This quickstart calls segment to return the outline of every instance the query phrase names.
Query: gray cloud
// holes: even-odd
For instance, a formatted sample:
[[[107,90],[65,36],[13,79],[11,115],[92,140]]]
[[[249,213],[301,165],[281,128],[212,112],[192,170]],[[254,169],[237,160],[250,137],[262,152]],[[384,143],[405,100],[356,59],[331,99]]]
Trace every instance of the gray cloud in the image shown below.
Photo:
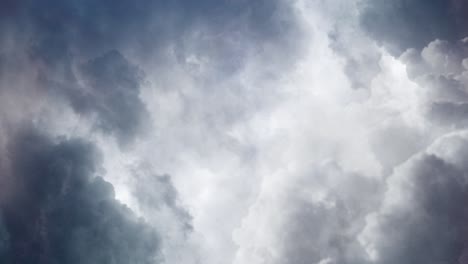
[[[386,191],[376,212],[368,211],[364,231],[357,236],[369,256],[370,263],[464,263],[466,258],[467,232],[466,222],[468,215],[464,203],[468,194],[465,162],[467,145],[464,130],[467,126],[468,103],[467,90],[468,85],[466,60],[468,53],[466,36],[467,14],[466,4],[459,1],[365,1],[362,7],[360,20],[365,31],[388,51],[405,64],[408,77],[416,86],[419,105],[415,106],[422,118],[418,128],[391,122],[374,133],[373,149],[377,157],[389,175],[381,185]],[[373,67],[369,62],[364,67]],[[348,221],[354,222],[355,218]]]
[[[81,74],[84,83],[84,87],[66,87],[67,83],[62,87],[58,87],[58,93],[64,93],[67,99],[71,101],[71,106],[79,113],[90,115],[96,114],[95,119],[97,123],[97,127],[106,132],[114,133],[121,144],[126,144],[138,134],[143,131],[142,127],[149,122],[149,115],[143,103],[139,97],[140,87],[143,80],[143,74],[140,69],[132,65],[117,51],[110,51],[101,56],[91,60],[81,66]]]
[[[466,127],[467,123],[468,83],[468,72],[465,59],[468,58],[468,47],[465,39],[459,41],[451,42],[443,40],[434,40],[421,50],[411,49],[402,54],[401,59],[406,63],[408,75],[424,89],[426,97],[427,118],[435,124],[444,127],[460,129]]]
[[[377,1],[365,1],[362,5],[361,18],[363,26],[372,37],[388,48],[389,51],[397,55],[409,48],[415,48],[419,49],[423,47],[428,43],[436,39],[445,39],[454,41],[464,37],[468,33],[467,28],[467,17],[468,7],[466,3],[462,1],[434,0],[429,1],[419,0],[409,0],[385,1],[379,0]]]
[[[63,1],[49,0],[39,3],[21,1],[2,3],[2,10],[8,10],[9,15],[2,16],[1,40],[6,43],[12,37],[22,44],[23,50],[53,68],[68,68],[67,64],[77,56],[93,57],[112,49],[127,51],[139,59],[151,57],[169,44],[176,44],[178,53],[184,54],[185,45],[191,44],[183,42],[185,37],[198,30],[201,26],[210,28],[213,35],[228,33],[237,36],[247,37],[252,40],[263,42],[283,38],[294,29],[288,20],[278,14],[292,13],[289,6],[279,1],[233,1],[225,0],[221,1],[205,0],[196,2],[183,0],[173,1],[164,0],[131,2],[127,1],[101,1],[97,3],[93,1]],[[217,40],[224,55],[234,52],[235,46],[223,44],[222,40]],[[234,53],[234,58],[239,55]]]
[[[378,258],[377,263],[458,263],[466,247],[466,230],[467,211],[464,202],[468,194],[466,172],[466,167],[461,159],[457,160],[436,151],[436,153],[426,152],[411,159],[395,171],[388,181],[388,188],[383,206],[377,214],[372,218],[371,225],[377,228],[368,229],[368,235],[374,238],[375,248]],[[449,148],[454,158],[465,154],[467,147],[464,137],[454,136],[436,144],[436,148],[443,149]],[[452,148],[447,141],[459,139],[457,149]]]
[[[376,213],[370,213],[365,230],[360,237],[364,237],[364,244],[374,263],[464,263],[463,259],[466,254],[466,229],[467,212],[464,203],[468,194],[465,163],[467,146],[465,137],[460,131],[466,128],[468,111],[467,104],[467,71],[465,59],[468,55],[466,38],[466,4],[456,1],[368,1],[363,11],[361,21],[368,33],[394,55],[400,55],[399,59],[405,64],[408,77],[417,84],[422,117],[425,123],[422,130],[408,130],[392,131],[385,128],[384,133],[389,133],[387,140],[401,154],[405,146],[397,146],[401,139],[412,141],[404,144],[411,147],[412,151],[406,155],[399,155],[398,160],[389,164],[392,172],[385,182],[386,191],[382,205]],[[376,153],[385,156],[391,154],[394,150],[385,148],[386,142],[380,141],[375,144]],[[439,138],[428,150],[424,150],[427,143],[435,139]],[[441,136],[451,132],[455,134],[450,136]],[[413,155],[419,149],[423,149],[419,154]]]
[[[288,200],[288,204],[282,213],[287,215],[287,220],[281,228],[279,236],[283,248],[280,252],[280,258],[277,263],[299,264],[316,263],[368,263],[369,259],[364,249],[355,238],[361,232],[365,225],[365,217],[379,205],[379,198],[378,194],[381,188],[378,181],[355,173],[345,172],[338,164],[330,163],[316,169],[312,174],[300,181],[291,193],[292,198]],[[310,190],[312,194],[323,195],[320,200],[312,201],[300,193]]]
[[[194,76],[205,89],[215,86],[241,69],[253,51],[260,53],[267,47],[281,45],[283,51],[293,54],[293,48],[298,41],[294,15],[291,7],[280,1],[217,1],[207,0],[194,2],[190,1],[141,1],[137,3],[126,1],[102,1],[98,3],[91,1],[60,1],[50,0],[39,4],[28,1],[5,2],[3,10],[9,10],[9,15],[2,16],[0,30],[0,74],[7,74],[16,82],[26,74],[24,69],[32,70],[30,78],[39,77],[38,83],[49,93],[62,95],[78,114],[88,115],[102,131],[114,134],[122,145],[128,145],[141,129],[142,125],[148,123],[146,110],[139,98],[139,92],[144,80],[140,70],[131,64],[140,66],[151,65],[153,71],[164,71],[175,60],[182,68],[191,69],[190,60],[202,58],[211,70],[203,75]],[[152,81],[159,81],[158,72],[152,73]],[[0,87],[7,90],[11,82]],[[18,72],[23,72],[22,76],[12,77]]]
[[[336,24],[333,30],[329,35],[330,41],[330,46],[335,52],[338,55],[345,59],[344,72],[348,77],[353,88],[368,88],[371,82],[381,70],[379,63],[381,56],[380,52],[374,44],[371,39],[366,38],[359,26],[355,24],[351,17],[350,19],[343,22],[335,22]],[[353,45],[348,44],[353,42]]]
[[[5,245],[0,241],[0,255],[7,246],[5,261],[15,263],[19,262],[58,263],[147,263],[151,258],[168,258],[168,248],[179,254],[179,247],[194,229],[191,215],[185,210],[169,177],[130,174],[121,177],[135,177],[136,183],[128,188],[135,201],[135,212],[145,218],[146,224],[115,199],[112,185],[103,179],[110,180],[109,174],[98,177],[100,160],[94,153],[93,147],[79,140],[48,138],[57,134],[89,136],[91,141],[106,145],[115,139],[128,155],[137,144],[154,121],[142,99],[144,86],[150,81],[171,80],[161,88],[179,93],[178,80],[192,77],[196,98],[187,95],[187,115],[180,116],[180,123],[193,123],[196,127],[183,126],[190,133],[198,127],[204,139],[225,134],[224,116],[227,123],[234,123],[240,112],[246,117],[249,113],[239,107],[250,94],[240,81],[225,84],[227,79],[240,73],[253,55],[271,62],[263,78],[268,79],[273,73],[282,72],[282,65],[291,65],[298,54],[295,49],[300,41],[292,6],[281,1],[214,0],[192,1],[64,1],[48,0],[40,3],[29,1],[5,1],[0,4],[0,80],[2,136],[16,130],[16,125],[24,121],[42,128],[45,135],[21,135],[17,138],[6,138],[11,154],[12,169],[0,178],[0,188],[18,186],[1,194],[3,219],[7,237]],[[197,59],[208,65],[208,71],[198,71]],[[185,142],[194,139],[171,135],[170,140]],[[184,72],[185,76],[171,75],[174,69]],[[255,100],[247,98],[252,107],[257,107]],[[153,134],[172,134],[173,129],[168,132],[157,131]],[[176,262],[180,259],[173,256],[165,260]],[[219,138],[211,139],[218,148]],[[137,157],[150,162],[152,157]],[[229,231],[224,231],[218,232],[229,237]],[[237,220],[228,221],[233,227]],[[113,182],[119,195],[119,186]],[[223,135],[223,145],[228,136]],[[235,99],[230,103],[231,93]],[[35,225],[27,226],[29,220]],[[114,157],[105,157],[106,162]],[[284,52],[292,56],[281,56]],[[147,98],[146,103],[154,103]]]
[[[302,30],[292,6],[282,1],[214,0],[190,1],[69,1],[47,0],[40,3],[28,1],[6,1],[0,5],[0,94],[26,97],[33,89],[39,96],[38,102],[25,100],[15,107],[1,105],[1,114],[15,119],[22,105],[48,104],[43,109],[54,111],[69,110],[95,128],[88,134],[105,146],[115,138],[121,147],[129,147],[121,157],[112,146],[106,146],[108,169],[116,170],[143,160],[176,172],[173,178],[139,167],[112,183],[129,183],[123,189],[134,212],[118,201],[101,165],[101,158],[92,144],[76,139],[48,137],[69,128],[55,132],[50,115],[28,109],[24,118],[46,130],[43,136],[31,130],[21,132],[18,137],[6,136],[9,167],[1,159],[0,198],[0,259],[7,263],[195,263],[204,260],[209,263],[229,262],[236,257],[236,247],[257,250],[257,243],[268,248],[265,259],[291,264],[322,263],[456,263],[464,253],[466,212],[462,205],[466,195],[465,142],[444,147],[459,159],[430,152],[413,157],[441,134],[466,128],[468,124],[468,70],[466,40],[460,40],[467,31],[466,6],[462,1],[368,1],[361,9],[359,25],[354,16],[337,19],[332,24],[312,19],[309,58],[302,60]],[[411,83],[399,75],[400,64],[391,61],[371,38],[401,58],[420,93],[424,115],[405,113],[408,93],[391,87]],[[232,239],[233,230],[239,227],[257,193],[261,193],[257,208],[260,220],[271,211],[278,219],[267,219],[265,225],[253,215],[245,244],[235,245]],[[210,251],[199,259],[188,241],[194,232],[199,236],[195,241]],[[137,145],[151,125],[155,126],[153,138]],[[368,87],[366,97],[347,88]],[[337,161],[322,167],[316,164],[329,159]],[[191,202],[194,216],[183,206]],[[379,257],[376,261],[369,254],[374,249]],[[403,193],[396,206],[390,202]],[[185,201],[179,200],[179,191],[184,194]],[[285,188],[285,197],[276,197]],[[369,244],[362,244],[361,234]]]
[[[157,263],[161,243],[159,236],[148,224],[134,215],[130,209],[115,200],[113,186],[97,175],[99,168],[99,156],[93,146],[79,139],[52,139],[37,133],[33,128],[21,131],[9,144],[7,155],[11,162],[11,170],[9,175],[3,175],[12,179],[8,190],[1,189],[8,194],[2,199],[1,208],[3,223],[1,240],[3,263]]]
[[[468,124],[468,103],[462,103],[440,102],[436,102],[432,104],[428,114],[429,118],[437,124],[445,126],[452,127],[457,129],[466,128]]]
[[[191,224],[192,219],[191,215],[181,206],[178,197],[178,192],[174,187],[171,179],[169,175],[166,175],[136,174],[136,186],[134,186],[134,195],[138,201],[139,207],[145,212],[150,212],[156,209],[162,209],[166,208],[173,213],[173,221],[177,221],[181,224],[180,230],[185,234],[190,233],[193,229],[192,222]]]

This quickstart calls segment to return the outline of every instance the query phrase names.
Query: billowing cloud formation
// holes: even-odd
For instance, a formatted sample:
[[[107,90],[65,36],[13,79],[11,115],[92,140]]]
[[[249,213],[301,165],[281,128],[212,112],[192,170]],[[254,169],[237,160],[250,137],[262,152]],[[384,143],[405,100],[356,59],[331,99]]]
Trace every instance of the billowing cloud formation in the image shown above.
[[[463,256],[466,252],[466,231],[467,211],[464,202],[468,194],[466,174],[466,166],[464,160],[467,148],[466,133],[450,135],[440,140],[427,151],[414,157],[398,168],[388,181],[388,187],[382,207],[376,214],[372,214],[368,220],[369,224],[363,235],[373,241],[376,246],[372,246],[368,249],[374,254],[379,263],[464,263]]]
[[[206,98],[210,91],[220,90],[210,99],[218,108],[206,108],[202,112],[192,109],[201,104],[187,95],[187,115],[177,121],[193,124],[193,116],[200,116],[204,133],[214,130],[212,124],[218,122],[217,116],[205,125],[209,112],[226,112],[226,125],[239,119],[239,112],[233,103],[229,110],[217,96],[232,92],[242,102],[245,96],[230,84],[217,90],[219,83],[232,74],[239,74],[249,62],[249,56],[267,57],[277,51],[278,45],[290,48],[298,41],[292,7],[280,1],[163,1],[123,1],[49,1],[38,3],[27,1],[9,1],[0,3],[0,83],[1,119],[0,152],[5,155],[13,153],[10,158],[1,160],[1,201],[5,203],[2,214],[0,255],[10,262],[52,263],[56,262],[85,263],[144,263],[161,260],[170,263],[199,263],[198,246],[206,240],[201,233],[195,241],[190,237],[195,228],[191,217],[180,198],[170,176],[159,176],[151,170],[141,169],[140,164],[149,163],[158,171],[154,158],[161,156],[151,141],[151,136],[172,132],[149,129],[154,125],[159,130],[167,117],[167,112],[157,113],[153,110],[158,107],[147,94],[161,91],[152,86],[163,83],[162,91],[181,92],[179,80],[192,79],[200,98]],[[45,135],[37,135],[33,132],[12,137],[25,122]],[[136,163],[128,166],[119,164],[115,156],[123,155]],[[140,142],[145,142],[156,154],[139,153]],[[171,158],[185,155],[157,146]],[[291,64],[293,55],[286,60],[280,55],[270,59]],[[92,153],[94,148],[103,150],[102,160]],[[175,133],[168,141],[185,141]],[[219,232],[215,229],[211,235],[218,233],[228,236],[228,231]],[[225,258],[224,252],[214,259]],[[164,103],[167,97],[156,98]],[[215,134],[225,133],[222,127]],[[281,69],[272,64],[274,72]],[[182,127],[190,133],[195,129]],[[161,159],[165,170],[168,165]],[[97,171],[103,165],[105,171]],[[288,54],[295,54],[291,48]]]
[[[2,223],[2,263],[156,263],[160,248],[160,239],[158,234],[141,219],[137,218],[130,209],[115,200],[113,186],[97,175],[99,167],[99,157],[92,145],[80,140],[64,139],[51,139],[39,134],[33,130],[24,130],[8,143],[8,157],[11,161],[10,171],[1,173],[9,178],[8,189],[3,189],[1,209]]]
[[[468,108],[467,5],[462,1],[386,1],[354,0],[312,1],[224,1],[207,0],[197,1],[65,1],[49,0],[38,3],[31,1],[3,1],[0,8],[0,260],[7,263],[91,263],[270,264],[349,263],[362,264],[425,263],[466,263],[466,173],[466,133]]]
[[[431,120],[438,124],[445,126],[452,126],[458,128],[462,128],[466,127],[466,114],[467,92],[466,92],[468,72],[466,66],[466,58],[468,58],[468,47],[465,39],[452,43],[447,41],[435,40],[432,42],[420,52],[414,49],[409,50],[402,55],[402,59],[407,62],[409,75],[413,77],[416,82],[425,87],[428,107],[428,115]]]
[[[153,145],[150,136],[169,134],[162,142],[187,142],[186,148],[194,144],[193,135],[194,127],[175,127],[176,133],[164,124],[170,114],[153,110],[165,105],[168,97],[152,98],[147,94],[164,91],[183,94],[180,81],[190,79],[202,101],[186,93],[186,116],[175,117],[179,123],[194,124],[199,117],[201,134],[207,138],[224,133],[224,127],[237,120],[240,112],[245,116],[249,111],[236,109],[236,103],[244,101],[246,95],[238,92],[239,79],[220,87],[229,75],[241,73],[251,56],[268,57],[278,50],[277,43],[284,47],[293,46],[299,40],[291,6],[280,1],[135,1],[53,1],[37,3],[26,1],[5,1],[0,4],[0,48],[1,154],[15,153],[10,160],[1,160],[2,178],[0,182],[3,190],[9,190],[8,195],[1,193],[2,200],[9,201],[4,209],[0,251],[11,262],[31,262],[33,257],[42,263],[63,262],[86,262],[145,263],[154,257],[170,263],[199,263],[198,247],[208,248],[218,232],[228,238],[230,230],[215,230],[210,234],[201,234],[198,221],[198,239],[190,238],[195,229],[191,216],[180,199],[171,177],[140,169],[139,163],[149,163],[159,172],[158,162],[171,174],[178,165],[168,166],[165,159],[187,156],[163,144]],[[39,176],[31,171],[16,172],[23,169],[44,170],[42,177],[52,182],[37,187],[45,198],[35,199],[27,193]],[[39,128],[45,136],[11,137],[25,122]],[[90,145],[103,150],[102,163],[89,151],[81,141],[86,136]],[[237,101],[228,108],[220,98],[226,94],[235,94]],[[214,128],[220,118],[207,116],[213,113],[226,113],[226,125]],[[226,259],[225,250],[215,257],[203,256],[204,261]],[[150,155],[139,152],[139,142],[144,142],[151,150]],[[270,61],[291,63],[293,56],[286,59],[278,55]],[[122,165],[115,157],[120,155],[136,164]],[[232,241],[222,241],[219,245],[230,249],[235,247]],[[29,220],[37,222],[38,230],[26,225]],[[10,189],[18,183],[24,184],[26,189]],[[184,173],[187,183],[195,172]],[[199,105],[208,106],[217,105],[198,112]],[[205,218],[214,219],[211,212],[204,212]],[[50,166],[57,166],[57,172],[45,170]],[[101,166],[108,172],[98,172],[94,169]],[[23,164],[30,158],[33,168]],[[207,193],[206,185],[196,189]],[[188,131],[187,141],[180,131]],[[27,154],[31,147],[39,153]],[[57,136],[74,140],[55,140]],[[175,184],[180,189],[181,175]],[[282,70],[272,64],[274,71]],[[204,101],[212,93],[212,100]],[[120,147],[113,148],[114,140]],[[18,155],[20,146],[25,151]],[[61,153],[63,147],[68,153]]]
[[[466,229],[467,211],[464,202],[467,196],[466,161],[466,117],[467,89],[465,60],[468,57],[466,39],[451,41],[435,39],[420,49],[409,49],[402,54],[400,58],[406,65],[408,75],[420,88],[422,115],[426,123],[426,134],[438,134],[433,144],[394,169],[394,173],[386,181],[387,190],[381,208],[375,213],[369,215],[368,224],[361,237],[367,246],[367,250],[377,263],[466,263],[467,243]]]
[[[307,62],[301,70],[312,75],[317,71],[339,79],[344,72],[347,81],[329,81],[316,76],[305,79],[309,87],[301,89],[302,79],[293,79],[293,91],[301,96],[278,110],[280,114],[269,116],[274,121],[260,124],[279,128],[285,131],[269,143],[281,146],[267,147],[268,151],[283,150],[276,153],[280,158],[268,164],[283,163],[283,169],[271,170],[273,180],[264,180],[263,190],[245,223],[245,233],[239,239],[245,248],[239,255],[240,263],[258,263],[466,263],[466,166],[462,164],[466,158],[466,67],[466,47],[463,5],[458,5],[453,16],[445,12],[457,3],[448,1],[436,3],[412,1],[397,2],[362,1],[347,13],[341,9],[347,4],[337,1],[322,9],[333,14],[348,14],[344,19],[331,15],[326,49],[319,44],[313,47],[321,50],[311,53],[321,58],[319,70]],[[337,177],[320,167],[321,154],[335,161],[343,177]],[[360,175],[370,176],[375,187],[365,188],[362,182],[357,189],[346,181],[359,182]],[[324,26],[311,18],[315,42],[322,41],[314,23]],[[335,62],[336,57],[326,59],[330,47],[340,60]],[[324,185],[313,181],[322,177],[331,180]],[[357,83],[367,91],[349,91]],[[440,20],[449,21],[460,26],[449,28]],[[248,243],[248,233],[256,234],[254,242]],[[359,147],[354,150],[350,142],[358,142]],[[343,184],[343,189],[337,190],[335,182]],[[322,6],[310,4],[308,11]],[[342,193],[354,194],[340,200]],[[364,141],[360,136],[361,128],[365,132]],[[377,170],[369,170],[370,165],[377,165]],[[356,11],[359,23],[352,19]],[[407,34],[412,39],[406,39],[399,34]],[[375,48],[374,43],[383,44],[381,48]],[[255,224],[262,230],[256,233]],[[308,105],[319,105],[318,110]],[[371,154],[368,160],[361,156]],[[364,210],[360,210],[360,205],[366,205]],[[450,35],[443,34],[457,29]],[[324,154],[329,148],[331,153]]]

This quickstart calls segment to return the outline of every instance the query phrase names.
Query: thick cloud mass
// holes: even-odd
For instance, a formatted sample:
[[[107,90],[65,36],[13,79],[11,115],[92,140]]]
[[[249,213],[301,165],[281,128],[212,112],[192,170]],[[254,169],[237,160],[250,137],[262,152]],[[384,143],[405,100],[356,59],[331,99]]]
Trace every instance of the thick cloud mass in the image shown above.
[[[191,236],[194,231],[193,217],[184,206],[188,202],[179,199],[177,188],[169,176],[160,176],[152,171],[132,171],[142,163],[159,164],[172,173],[181,165],[174,164],[168,167],[166,160],[186,156],[164,146],[164,142],[188,142],[187,146],[194,145],[193,137],[180,136],[180,130],[192,135],[197,129],[186,124],[196,124],[204,138],[213,137],[212,131],[223,135],[228,124],[215,128],[219,120],[218,113],[226,115],[229,125],[237,121],[241,111],[235,105],[246,100],[240,80],[230,81],[224,87],[220,84],[244,71],[251,57],[269,57],[282,47],[292,56],[299,30],[293,12],[293,7],[281,1],[212,1],[159,0],[155,1],[26,1],[1,1],[0,10],[0,153],[10,158],[0,159],[0,199],[2,203],[0,233],[0,257],[7,263],[160,263],[196,263],[227,258],[224,251],[215,258],[198,255],[199,248],[214,243],[199,231],[196,241]],[[166,112],[154,112],[167,106],[174,107],[162,91],[167,91],[185,97],[186,116],[175,117],[173,121],[184,123],[184,127],[163,124],[172,116]],[[281,71],[276,62],[291,64],[294,56],[283,57],[275,54],[271,58],[273,71]],[[25,123],[42,130],[43,136],[31,131],[11,137]],[[229,108],[225,105],[227,93],[237,96]],[[190,84],[203,101],[186,92]],[[158,147],[154,146],[153,137],[172,133],[170,138],[157,138]],[[141,141],[151,149],[151,154],[141,153]],[[229,237],[228,231],[213,230],[207,237],[220,233]],[[233,241],[222,241],[219,245],[227,244],[226,248],[234,249]],[[103,151],[102,161],[94,152],[94,147]],[[205,187],[193,187],[207,193]],[[74,138],[88,138],[88,143]],[[210,93],[212,98],[210,102],[205,100]],[[118,160],[119,154],[126,158]],[[222,141],[216,137],[213,142]]]
[[[435,151],[423,153],[413,158],[397,169],[388,181],[388,188],[383,205],[379,212],[371,216],[369,228],[365,234],[375,240],[378,263],[465,263],[460,261],[466,247],[466,232],[467,210],[464,202],[468,194],[466,171],[466,166],[463,158],[466,153],[466,134],[456,135],[443,139],[432,147]],[[449,155],[441,151],[451,147]],[[454,144],[458,146],[454,149]]]
[[[83,88],[75,90],[65,91],[66,95],[71,102],[72,106],[77,112],[87,114],[96,114],[97,126],[107,132],[114,132],[117,138],[121,143],[125,143],[134,137],[141,131],[144,124],[149,122],[146,109],[139,97],[139,91],[143,76],[139,69],[131,64],[117,51],[111,51],[88,62],[82,66],[82,73],[85,84],[89,89]]]
[[[184,38],[193,31],[199,30],[196,26],[202,25],[212,29],[217,33],[222,33],[226,30],[263,41],[280,38],[294,30],[288,22],[281,20],[276,14],[282,12],[286,13],[292,8],[278,0],[270,1],[261,0],[252,2],[244,0],[237,1],[221,0],[223,1],[205,0],[196,2],[183,0],[171,1],[164,0],[131,2],[123,0],[111,1],[68,1],[49,0],[41,3],[30,1],[12,1],[2,2],[1,10],[6,14],[2,15],[0,28],[2,32],[0,40],[6,44],[14,37],[22,44],[25,50],[48,65],[55,68],[62,67],[66,69],[75,56],[95,56],[110,49],[126,50],[140,58],[150,56],[154,53],[159,53],[161,47],[176,43],[179,49],[184,49]],[[226,47],[231,49],[236,47]]]
[[[111,263],[244,264],[465,264],[468,258],[466,221],[468,134],[468,4],[458,0],[332,0],[328,1],[284,0],[166,0],[146,1],[5,0],[0,2],[0,262],[7,264]]]
[[[389,48],[391,52],[398,54],[409,48],[421,48],[435,39],[444,39],[452,41],[465,37],[468,32],[467,25],[468,27],[468,6],[465,1],[449,0],[400,0],[392,1],[378,0],[376,1],[364,1],[362,15],[362,23],[365,29],[377,40]]]
[[[427,117],[436,124],[447,127],[466,128],[467,124],[467,110],[468,96],[466,88],[468,84],[468,72],[466,66],[466,58],[468,58],[468,47],[466,39],[453,42],[442,40],[435,40],[430,43],[420,51],[413,49],[408,50],[401,56],[403,60],[407,62],[407,70],[409,75],[419,84],[425,88],[427,111]]]
[[[23,131],[9,144],[8,156],[12,163],[11,170],[6,176],[12,178],[6,199],[2,200],[2,237],[1,242],[2,263],[156,263],[160,245],[159,235],[141,219],[137,218],[130,209],[115,200],[113,186],[96,175],[99,166],[97,154],[91,145],[80,140],[52,140],[33,131]]]

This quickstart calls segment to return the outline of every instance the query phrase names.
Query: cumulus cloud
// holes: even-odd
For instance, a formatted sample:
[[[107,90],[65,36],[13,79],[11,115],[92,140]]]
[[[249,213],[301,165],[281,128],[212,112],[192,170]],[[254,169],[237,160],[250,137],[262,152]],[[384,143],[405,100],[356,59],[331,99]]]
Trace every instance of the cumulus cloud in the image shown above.
[[[466,112],[467,92],[466,88],[468,83],[466,78],[467,72],[464,61],[468,56],[468,47],[465,39],[457,41],[451,42],[444,40],[434,40],[421,50],[411,49],[402,54],[401,59],[406,62],[409,76],[425,89],[425,96],[428,118],[436,124],[447,127],[462,128],[466,127]]]

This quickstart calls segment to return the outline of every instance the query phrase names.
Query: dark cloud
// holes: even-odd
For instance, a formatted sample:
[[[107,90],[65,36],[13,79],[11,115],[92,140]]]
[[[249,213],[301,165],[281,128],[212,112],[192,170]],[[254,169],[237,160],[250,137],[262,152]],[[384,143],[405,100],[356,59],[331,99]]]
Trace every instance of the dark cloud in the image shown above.
[[[216,80],[207,85],[193,85],[198,88],[218,87],[224,76],[235,73],[241,69],[250,55],[262,53],[274,65],[283,65],[287,60],[275,60],[278,51],[293,54],[298,41],[293,8],[279,0],[232,0],[172,1],[167,0],[145,1],[109,0],[99,1],[47,0],[39,2],[26,0],[12,1],[0,1],[0,94],[5,96],[2,102],[21,97],[21,101],[2,106],[2,119],[14,120],[7,129],[15,130],[15,124],[29,121],[47,130],[62,121],[48,120],[62,110],[68,118],[68,107],[84,122],[77,121],[77,126],[90,123],[100,132],[116,138],[120,146],[131,146],[151,120],[141,97],[141,91],[146,81],[142,69],[149,65],[153,79],[158,79],[158,68],[190,68],[188,60],[193,57],[205,61],[212,71],[205,73],[206,78]],[[52,139],[31,131],[23,132],[16,138],[8,138],[10,168],[3,170],[0,179],[1,220],[0,231],[0,263],[152,263],[166,253],[162,240],[176,233],[188,234],[192,230],[191,217],[178,201],[176,191],[168,176],[144,177],[132,190],[142,214],[151,224],[145,223],[115,199],[112,185],[98,176],[100,160],[92,145],[76,139]],[[211,91],[198,91],[206,105],[206,97]],[[23,105],[42,105],[29,108],[21,116]],[[161,240],[155,230],[166,232]],[[163,216],[172,221],[161,224]],[[213,95],[211,100],[215,103],[221,100]]]
[[[179,63],[182,67],[191,68],[190,59],[205,61],[211,71],[206,72],[201,87],[216,86],[229,75],[241,69],[253,49],[258,53],[268,46],[280,45],[283,51],[293,52],[298,39],[291,36],[297,32],[292,8],[278,0],[236,1],[225,0],[221,1],[205,0],[196,2],[183,0],[171,1],[162,0],[133,2],[124,0],[110,1],[67,1],[50,0],[39,2],[25,1],[9,1],[0,3],[0,10],[9,12],[0,18],[0,77],[8,71],[9,83],[2,85],[0,89],[15,89],[12,84],[29,75],[31,79],[39,77],[39,82],[29,84],[42,86],[49,97],[61,100],[65,99],[77,113],[93,120],[96,127],[109,134],[115,135],[121,145],[129,145],[147,123],[148,114],[139,97],[139,90],[144,81],[143,74],[133,64],[140,66],[150,64],[153,79],[157,79],[158,67],[165,69],[168,63]],[[270,55],[271,65],[287,63],[276,61]],[[205,83],[209,78],[211,83]]]
[[[160,239],[157,233],[141,219],[136,217],[129,208],[115,200],[113,186],[97,175],[99,168],[99,155],[91,144],[75,139],[54,139],[48,138],[32,130],[23,130],[14,140],[9,141],[8,157],[11,162],[11,175],[2,175],[12,179],[7,195],[2,200],[1,208],[3,225],[0,229],[0,253],[5,253],[1,263],[158,263]]]
[[[215,34],[225,33],[226,35],[239,33],[260,41],[266,41],[281,37],[292,28],[281,14],[291,13],[288,6],[277,0],[271,1],[262,0],[250,1],[242,0],[236,1],[224,0],[220,1],[208,0],[194,2],[185,0],[169,1],[165,0],[149,1],[127,1],[123,0],[111,1],[68,1],[49,0],[40,2],[24,1],[2,2],[0,10],[9,10],[10,15],[2,16],[1,38],[6,39],[11,33],[20,40],[28,42],[27,48],[37,57],[51,65],[61,64],[69,56],[85,55],[91,57],[111,49],[126,50],[141,58],[148,57],[151,53],[158,52],[159,48],[169,43],[183,42],[184,36],[192,30],[197,30],[197,26],[203,25],[212,29]]]
[[[415,48],[419,49],[423,47],[428,43],[436,39],[445,39],[451,41],[455,41],[465,37],[468,32],[468,5],[466,1],[444,0],[398,0],[394,1],[377,0],[363,2],[361,21],[363,26],[371,36],[389,49],[392,53],[397,55],[409,48]]]
[[[140,69],[129,63],[118,51],[110,51],[101,56],[91,60],[80,67],[80,72],[84,85],[66,86],[66,84],[57,88],[57,93],[63,93],[70,102],[73,109],[78,113],[93,116],[93,114],[97,127],[106,132],[115,134],[121,144],[125,144],[132,140],[136,135],[143,131],[142,127],[149,122],[149,115],[143,103],[140,99],[140,87],[143,81],[143,74]]]
[[[5,227],[3,223],[3,221],[1,213],[0,214],[0,260],[4,260],[7,258],[9,247],[9,236]]]
[[[53,100],[65,101],[75,112],[89,119],[95,128],[107,134],[114,135],[121,146],[129,146],[137,136],[142,135],[143,128],[148,126],[150,120],[149,115],[144,104],[140,98],[141,87],[144,83],[144,74],[139,68],[133,65],[117,51],[112,50],[81,65],[75,70],[71,70],[64,74],[42,74],[39,84],[42,89],[53,94]]]
[[[376,247],[378,254],[378,263],[386,264],[395,263],[457,263],[466,245],[467,219],[467,210],[465,203],[468,193],[466,174],[463,168],[451,163],[440,157],[430,154],[425,154],[411,160],[391,177],[389,181],[390,186],[386,196],[387,202],[376,218],[378,229],[371,232],[370,236],[377,236]],[[467,149],[466,141],[463,148]],[[398,202],[390,202],[394,199]]]

